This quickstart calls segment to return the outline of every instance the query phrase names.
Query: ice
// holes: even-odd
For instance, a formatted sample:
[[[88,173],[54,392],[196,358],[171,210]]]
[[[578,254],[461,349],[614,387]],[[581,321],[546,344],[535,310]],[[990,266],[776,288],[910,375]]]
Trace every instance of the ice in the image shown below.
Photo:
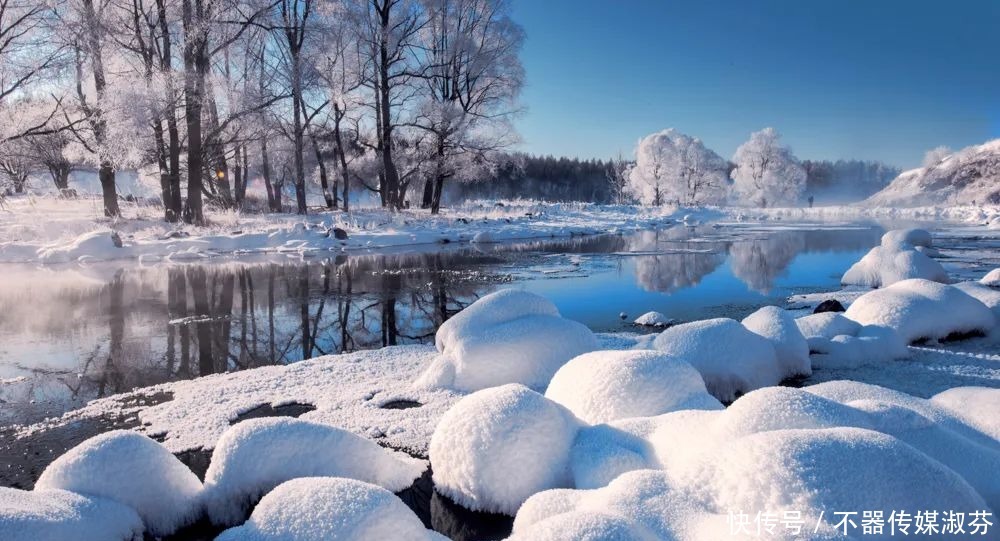
[[[764,386],[776,385],[782,378],[782,371],[778,363],[774,347],[770,341],[752,332],[735,320],[724,318],[718,318],[683,324],[669,328],[656,337],[653,344],[656,349],[688,362],[702,375],[709,393],[723,402],[731,402],[739,395]]]
[[[999,441],[1000,441],[1000,389],[983,387],[956,387],[942,392],[932,397],[931,401],[947,410],[970,426]]]
[[[742,324],[751,331],[771,341],[774,347],[781,370],[783,378],[798,376],[809,376],[812,371],[809,355],[809,346],[792,315],[785,310],[774,306],[766,306],[751,314],[742,320]]]
[[[797,318],[795,322],[801,332],[806,339],[811,339],[817,337],[831,339],[839,335],[855,335],[860,331],[861,325],[845,317],[842,313],[834,312],[822,312],[824,313],[812,314]]]
[[[841,280],[843,285],[860,285],[874,287],[884,287],[902,280],[920,278],[945,283],[950,282],[947,273],[942,265],[917,248],[925,249],[930,246],[930,234],[924,230],[918,229],[888,231],[883,237],[881,245],[873,248],[861,259],[845,272]]]
[[[509,384],[476,392],[462,399],[443,416],[434,433],[430,446],[430,458],[436,490],[468,509],[513,514],[525,499],[540,490],[571,486],[569,467],[570,450],[580,425],[579,421],[565,408],[522,385]]]
[[[986,305],[955,287],[923,279],[911,279],[895,283],[888,287],[867,293],[853,302],[845,313],[846,317],[864,325],[877,325],[892,328],[908,343],[921,339],[943,339],[950,335],[974,332],[987,332],[995,326],[995,317]]]
[[[705,385],[698,371],[685,361],[657,351],[637,350],[633,351],[597,351],[577,356],[559,369],[546,390],[545,396],[566,407],[582,420],[591,424],[604,423],[622,418],[653,416],[679,409],[721,409],[722,405],[706,391]]]
[[[374,484],[395,492],[410,486],[425,468],[425,464],[406,455],[383,449],[374,442],[338,428],[302,420],[285,418],[260,418],[241,422],[226,432],[216,445],[206,474],[203,499],[210,518],[214,524],[231,525],[243,521],[249,508],[262,496],[281,483],[295,478],[325,476],[350,478]]]
[[[190,470],[160,444],[144,436],[128,430],[116,430],[93,437],[71,449],[51,463],[40,476],[36,484],[36,489],[63,489],[89,496],[107,498],[133,508],[142,519],[148,532],[155,536],[165,536],[196,520],[201,512],[200,495],[202,484]]]
[[[144,528],[140,518],[132,508],[105,498],[90,498],[68,491],[56,489],[39,489],[29,491],[0,487],[0,540],[9,541],[142,541]]]
[[[1000,287],[1000,268],[996,268],[987,273],[980,281],[983,284],[992,287]]]
[[[592,332],[582,324],[562,318],[552,302],[535,294],[515,289],[508,289],[486,295],[441,325],[436,334],[435,343],[441,356],[433,362],[417,383],[418,388],[448,388],[468,392],[509,383],[520,383],[537,390],[543,390],[559,367],[577,355],[597,349],[597,341]]]
[[[392,539],[412,541],[445,541],[444,537],[425,528],[418,517],[396,496],[383,488],[355,480],[331,477],[298,478],[284,483],[265,496],[259,503],[246,523],[223,532],[215,541],[382,541]]]
[[[659,312],[651,311],[643,314],[634,320],[634,324],[639,326],[654,327],[666,327],[676,323],[676,319],[670,318]]]

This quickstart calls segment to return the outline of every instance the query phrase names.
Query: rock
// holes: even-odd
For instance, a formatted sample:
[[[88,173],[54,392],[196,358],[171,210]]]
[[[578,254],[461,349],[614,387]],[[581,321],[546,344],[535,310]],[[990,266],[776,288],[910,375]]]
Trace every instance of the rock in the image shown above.
[[[112,231],[111,235],[111,239],[113,243],[116,248],[123,248],[123,243],[120,235],[117,231]]]
[[[628,317],[627,313],[624,312],[620,312],[619,317],[623,320],[627,319]]]
[[[348,235],[346,231],[338,227],[334,227],[331,231],[334,238],[338,240],[348,240]]]
[[[817,305],[813,312],[815,314],[827,312],[842,312],[846,311],[845,307],[837,300],[833,299],[825,300],[818,305]]]

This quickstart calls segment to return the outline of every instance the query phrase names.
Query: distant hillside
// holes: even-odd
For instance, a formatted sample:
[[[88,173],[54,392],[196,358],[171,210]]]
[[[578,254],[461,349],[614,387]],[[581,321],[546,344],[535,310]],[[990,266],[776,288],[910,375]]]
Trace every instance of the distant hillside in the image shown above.
[[[935,164],[903,172],[884,189],[866,200],[866,204],[874,206],[910,206],[976,204],[1000,204],[1000,138],[980,145],[968,147],[945,157]]]

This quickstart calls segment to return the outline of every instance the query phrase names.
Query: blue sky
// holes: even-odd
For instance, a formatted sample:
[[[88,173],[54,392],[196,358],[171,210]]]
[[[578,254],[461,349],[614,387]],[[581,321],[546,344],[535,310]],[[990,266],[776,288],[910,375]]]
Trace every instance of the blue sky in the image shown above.
[[[527,152],[603,159],[621,151],[630,156],[637,138],[670,126],[697,137],[726,158],[752,131],[771,125],[779,130],[801,159],[846,158],[879,159],[905,168],[919,165],[925,151],[941,144],[957,148],[1000,136],[1000,0],[752,0],[513,0],[513,16],[528,34],[522,56],[527,76],[522,102],[526,110],[517,123]]]

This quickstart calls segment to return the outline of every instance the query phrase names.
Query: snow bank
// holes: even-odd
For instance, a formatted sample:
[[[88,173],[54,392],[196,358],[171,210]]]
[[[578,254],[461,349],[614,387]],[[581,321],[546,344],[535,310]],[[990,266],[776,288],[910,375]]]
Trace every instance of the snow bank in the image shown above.
[[[947,273],[940,264],[915,246],[928,247],[930,243],[930,234],[922,229],[888,231],[883,237],[881,246],[874,247],[860,260],[847,270],[840,281],[845,285],[860,285],[874,287],[884,287],[905,279],[920,278],[945,283],[950,282]]]
[[[670,318],[659,312],[651,311],[643,314],[634,320],[634,324],[639,326],[656,327],[666,327],[676,323],[676,319]]]
[[[520,383],[538,390],[544,389],[558,368],[570,359],[580,354],[597,349],[598,345],[593,333],[584,325],[561,317],[555,305],[543,297],[524,291],[509,289],[486,295],[441,325],[436,334],[435,343],[441,356],[435,360],[416,384],[418,388],[449,388],[469,392],[509,383]]]
[[[854,301],[845,313],[846,317],[864,325],[877,325],[891,328],[897,331],[907,343],[922,339],[941,339],[955,333],[988,332],[995,324],[995,316],[983,303],[954,287],[922,279],[911,279],[895,283],[888,287],[867,293]]]
[[[373,485],[350,479],[316,477],[296,479],[283,483],[265,496],[254,510],[246,524],[224,531],[215,541],[382,541],[388,539],[397,539],[411,541],[435,541],[447,539],[432,531],[425,529],[419,518],[391,492]]]
[[[634,351],[600,351],[588,353],[576,357],[559,369],[546,390],[545,396],[566,407],[579,418],[591,424],[604,423],[622,418],[653,416],[679,409],[721,409],[722,405],[707,392],[700,374],[687,362],[660,352],[638,350]]]
[[[10,541],[142,541],[143,522],[132,508],[105,498],[90,498],[68,491],[56,489],[43,489],[28,491],[0,487],[0,539]]]
[[[996,268],[998,269],[994,269],[985,275],[979,282],[983,284],[992,287],[1000,287],[1000,268]]]
[[[202,511],[198,497],[203,485],[190,470],[160,444],[133,431],[119,430],[95,436],[72,448],[49,465],[38,479],[36,489],[63,489],[90,496],[108,498],[133,508],[142,519],[149,533],[155,536],[165,536],[194,521]]]
[[[462,399],[443,416],[432,438],[429,452],[436,490],[468,509],[513,514],[525,499],[540,490],[569,486],[569,452],[580,424],[568,410],[522,385],[510,384],[476,392]]]
[[[214,524],[229,525],[242,521],[251,505],[279,484],[295,478],[326,476],[357,479],[397,492],[411,485],[424,469],[424,464],[403,454],[385,450],[373,442],[346,431],[326,425],[291,418],[261,418],[248,420],[237,424],[224,434],[216,445],[205,479],[203,499],[210,518]]]
[[[727,318],[718,318],[688,323],[669,328],[655,338],[653,344],[656,349],[688,362],[701,374],[710,393],[722,402],[731,402],[739,395],[764,386],[775,385],[781,381],[782,374],[772,342],[750,331],[738,322]]]
[[[929,399],[934,403],[944,408],[972,427],[995,439],[1000,442],[1000,389],[981,387],[957,387],[942,392]]]
[[[742,324],[749,330],[771,341],[773,345],[782,374],[782,378],[797,376],[808,376],[812,372],[809,355],[809,347],[795,320],[791,314],[785,310],[774,306],[766,306],[751,314],[742,320]]]

